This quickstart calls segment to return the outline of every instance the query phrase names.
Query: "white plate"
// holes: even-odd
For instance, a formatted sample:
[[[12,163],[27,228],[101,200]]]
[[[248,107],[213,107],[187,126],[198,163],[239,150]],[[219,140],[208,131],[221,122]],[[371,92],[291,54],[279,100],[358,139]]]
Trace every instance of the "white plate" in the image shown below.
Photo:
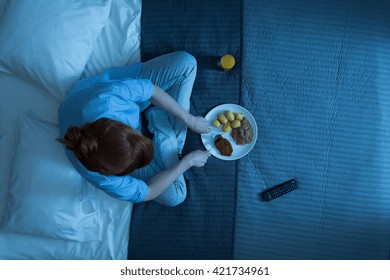
[[[209,150],[211,154],[217,158],[224,160],[236,160],[241,158],[248,154],[251,151],[255,144],[257,139],[258,133],[257,125],[255,120],[251,113],[243,107],[236,104],[224,104],[216,107],[209,111],[205,117],[209,124],[212,129],[211,133],[207,134],[202,134],[201,137],[203,144],[207,150]],[[230,132],[223,132],[221,125],[218,129],[212,125],[212,121],[216,119],[219,113],[224,113],[228,110],[234,113],[242,113],[244,117],[248,119],[253,129],[254,134],[252,142],[248,144],[242,145],[237,145],[234,140],[230,135]],[[233,152],[231,156],[222,156],[219,151],[214,144],[214,138],[217,134],[221,134],[225,138],[231,143],[233,148]]]

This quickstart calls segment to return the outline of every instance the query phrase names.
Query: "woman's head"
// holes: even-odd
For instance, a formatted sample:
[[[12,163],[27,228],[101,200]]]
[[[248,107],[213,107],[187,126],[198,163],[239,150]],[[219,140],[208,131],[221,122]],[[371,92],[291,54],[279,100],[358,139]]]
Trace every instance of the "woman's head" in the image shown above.
[[[152,161],[154,151],[152,141],[124,123],[106,118],[100,119],[86,124],[81,127],[69,127],[66,134],[63,139],[58,139],[58,141],[66,145],[67,148],[71,150],[78,159],[88,170],[100,173],[106,175],[114,175],[121,176],[129,174],[136,169],[146,166]]]

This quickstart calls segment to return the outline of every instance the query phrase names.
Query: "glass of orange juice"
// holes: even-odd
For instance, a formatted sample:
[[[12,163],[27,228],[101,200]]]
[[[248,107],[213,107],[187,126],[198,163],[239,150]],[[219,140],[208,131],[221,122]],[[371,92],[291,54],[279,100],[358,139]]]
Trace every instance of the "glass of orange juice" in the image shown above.
[[[235,63],[235,58],[230,54],[226,54],[222,56],[220,60],[219,65],[223,70],[228,71],[229,71],[234,67]]]

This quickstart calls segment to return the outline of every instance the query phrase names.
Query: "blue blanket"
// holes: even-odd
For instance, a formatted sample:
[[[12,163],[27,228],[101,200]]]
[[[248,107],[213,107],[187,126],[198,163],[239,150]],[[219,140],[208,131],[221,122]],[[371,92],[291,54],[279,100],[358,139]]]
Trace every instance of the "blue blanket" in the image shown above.
[[[259,127],[259,140],[252,154],[239,162],[237,209],[234,259],[389,259],[390,239],[390,189],[388,185],[390,177],[390,51],[390,8],[384,1],[377,1],[377,7],[369,1],[356,2],[352,5],[339,1],[332,4],[320,4],[328,1],[288,1],[244,1],[243,72],[245,79],[241,104],[255,114]],[[258,201],[255,194],[290,178],[296,178],[300,189],[268,203]]]
[[[227,1],[184,1],[180,6],[174,1],[157,1],[147,0],[143,2],[142,51],[144,59],[175,50],[185,50],[195,55],[199,63],[198,75],[191,102],[193,114],[205,114],[213,107],[222,103],[239,103],[253,113],[258,125],[259,135],[256,145],[250,154],[235,162],[225,162],[212,158],[203,169],[192,169],[189,173],[189,197],[183,205],[172,209],[162,207],[152,202],[137,205],[135,209],[129,249],[129,258],[138,259],[388,259],[390,254],[390,171],[390,5],[383,1],[356,1],[353,6],[345,1],[311,1],[307,0],[275,1],[255,0]],[[269,202],[262,201],[258,195],[266,189],[292,178],[296,179],[299,189]],[[231,73],[220,72],[215,65],[216,58],[228,52],[233,53],[239,62]],[[202,147],[199,136],[189,133],[186,146],[187,151]]]
[[[174,208],[168,208],[152,202],[135,205],[130,236],[129,259],[230,259],[232,255],[234,226],[236,173],[236,163],[221,161],[215,158],[210,158],[206,168],[193,168],[188,173],[188,194],[185,202]],[[226,7],[223,1],[181,1],[179,6],[177,1],[157,1],[147,0],[143,2],[141,51],[143,61],[162,54],[183,49],[195,56],[198,62],[198,71],[191,99],[191,110],[194,115],[204,115],[217,104],[239,102],[240,74],[240,66],[230,72],[222,72],[217,65],[219,57],[226,53],[232,53],[240,61],[240,1],[235,1]],[[196,149],[204,149],[199,134],[188,132],[184,154]]]

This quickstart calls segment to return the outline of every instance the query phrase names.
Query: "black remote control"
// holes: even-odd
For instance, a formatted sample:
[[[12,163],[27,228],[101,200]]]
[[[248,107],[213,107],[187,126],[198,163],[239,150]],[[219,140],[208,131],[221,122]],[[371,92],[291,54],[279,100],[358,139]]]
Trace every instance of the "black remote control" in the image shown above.
[[[265,191],[262,193],[262,197],[264,200],[265,201],[270,201],[278,197],[294,190],[298,188],[298,186],[295,180],[296,179],[292,179],[269,189]]]

